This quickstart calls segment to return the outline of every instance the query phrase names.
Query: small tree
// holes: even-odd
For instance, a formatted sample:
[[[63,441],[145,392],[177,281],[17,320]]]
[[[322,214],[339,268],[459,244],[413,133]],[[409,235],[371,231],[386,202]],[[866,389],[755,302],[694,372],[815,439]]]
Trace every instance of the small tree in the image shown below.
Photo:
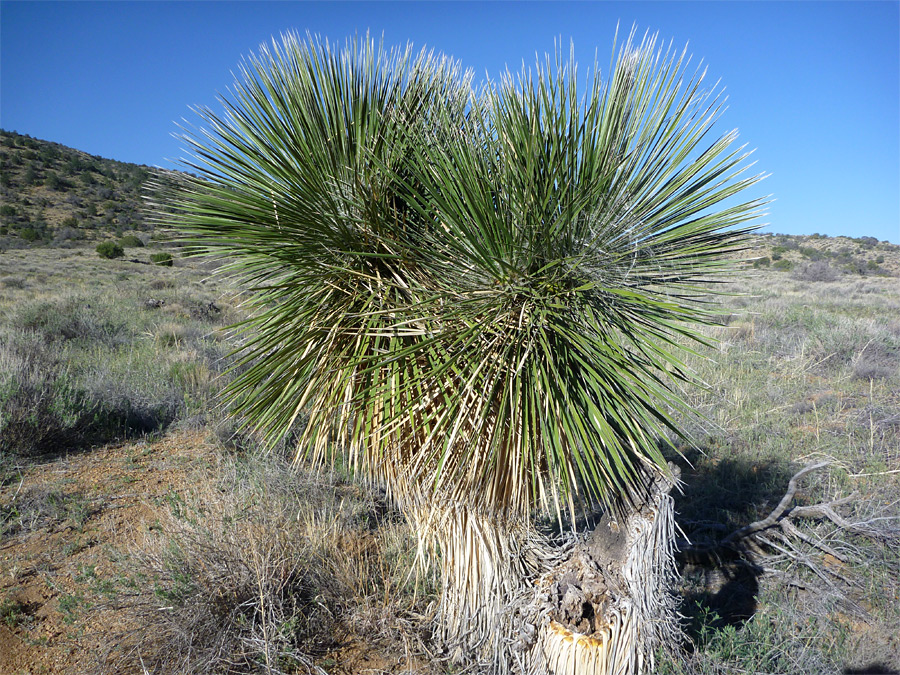
[[[111,241],[105,241],[97,245],[96,251],[101,258],[111,259],[124,256],[124,249],[118,243]]]
[[[624,46],[605,81],[594,75],[581,95],[574,60],[561,58],[477,92],[453,62],[409,50],[388,52],[365,40],[337,51],[326,43],[287,36],[245,63],[224,116],[201,110],[209,129],[187,137],[197,155],[166,200],[196,253],[226,257],[222,272],[239,274],[256,292],[256,315],[243,325],[246,340],[228,399],[247,422],[277,441],[305,414],[297,454],[320,462],[344,453],[352,467],[386,485],[417,531],[422,548],[437,554],[443,582],[439,637],[460,661],[481,662],[493,672],[638,673],[675,629],[671,598],[673,515],[668,492],[674,480],[658,447],[669,434],[679,434],[674,413],[686,407],[668,382],[692,378],[678,357],[685,340],[703,340],[693,325],[711,321],[706,284],[740,245],[760,202],[735,202],[717,211],[712,208],[758,180],[740,177],[745,153],[731,148],[735,133],[701,144],[721,111],[717,96],[700,92],[701,74],[685,75],[686,55],[658,53],[654,39]],[[534,528],[534,516],[549,513],[574,527],[577,511],[604,508],[599,526],[575,547],[563,547]],[[552,579],[569,579],[562,593]]]

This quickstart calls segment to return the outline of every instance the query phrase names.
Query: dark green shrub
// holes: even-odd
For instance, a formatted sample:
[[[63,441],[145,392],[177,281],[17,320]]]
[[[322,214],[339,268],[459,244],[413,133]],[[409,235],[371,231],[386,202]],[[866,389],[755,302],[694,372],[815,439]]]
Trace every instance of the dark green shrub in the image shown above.
[[[807,257],[814,261],[822,259],[822,254],[818,249],[811,247],[804,247],[800,246],[799,251],[804,257]]]
[[[778,259],[773,265],[774,268],[779,270],[786,271],[791,270],[794,265],[790,260],[784,259]]]
[[[754,261],[753,266],[756,268],[769,267],[771,263],[770,257],[764,257]]]
[[[104,241],[96,247],[96,251],[101,257],[109,259],[120,257],[124,255],[124,249],[118,243],[111,241]]]
[[[851,274],[856,274],[863,276],[872,271],[867,265],[865,261],[861,259],[852,258],[844,265],[844,269]]]
[[[66,185],[54,171],[48,171],[44,180],[45,185],[52,190],[62,191],[66,189]]]
[[[138,237],[134,235],[127,235],[119,238],[119,244],[123,247],[144,247],[144,242]]]
[[[29,227],[23,229],[19,231],[19,236],[23,239],[27,241],[32,242],[39,240],[41,237],[40,233],[34,228]]]
[[[158,265],[165,266],[173,267],[173,258],[171,254],[163,252],[151,254],[150,258],[151,262]]]

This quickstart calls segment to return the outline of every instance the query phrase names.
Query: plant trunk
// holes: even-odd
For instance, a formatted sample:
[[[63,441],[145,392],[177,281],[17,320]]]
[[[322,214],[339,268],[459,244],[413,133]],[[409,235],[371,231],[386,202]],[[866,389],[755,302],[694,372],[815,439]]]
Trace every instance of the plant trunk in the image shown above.
[[[653,669],[654,654],[658,648],[672,648],[681,641],[675,602],[671,592],[677,573],[674,560],[674,508],[670,492],[675,483],[662,475],[649,481],[641,505],[632,509],[619,524],[606,515],[565,562],[540,577],[534,584],[542,607],[537,639],[531,649],[529,675],[639,675]]]
[[[671,497],[672,479],[658,475],[649,481],[640,503],[618,522],[606,514],[592,532],[572,538],[561,545],[520,524],[499,523],[460,504],[432,504],[407,511],[421,537],[422,553],[438,548],[442,587],[437,636],[456,663],[482,666],[480,672],[504,675],[640,675],[652,668],[655,649],[678,644],[679,631],[675,603],[670,591],[676,575],[674,560],[674,511]]]

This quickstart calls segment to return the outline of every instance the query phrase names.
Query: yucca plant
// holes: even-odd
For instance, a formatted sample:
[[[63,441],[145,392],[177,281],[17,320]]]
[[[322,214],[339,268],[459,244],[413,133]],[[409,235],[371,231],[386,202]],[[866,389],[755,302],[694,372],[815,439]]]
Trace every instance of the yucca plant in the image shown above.
[[[290,35],[248,61],[222,116],[201,110],[208,128],[188,134],[195,158],[166,201],[197,253],[222,257],[222,270],[242,279],[256,314],[241,326],[240,362],[225,397],[246,423],[276,441],[298,426],[298,456],[321,462],[343,456],[359,474],[385,484],[420,536],[422,560],[437,558],[444,582],[438,635],[455,657],[498,672],[637,673],[675,624],[667,587],[672,575],[672,476],[658,447],[679,431],[675,416],[685,408],[673,384],[692,380],[678,356],[712,316],[708,285],[729,265],[761,203],[730,199],[759,178],[743,177],[745,152],[732,149],[735,134],[704,141],[722,110],[719,94],[701,91],[702,74],[687,75],[685,55],[658,51],[654,37],[623,45],[606,79],[595,68],[581,94],[574,59],[560,57],[476,91],[456,63],[428,54],[378,48],[369,40],[351,41],[342,49]],[[599,507],[606,514],[592,533],[564,544],[538,532],[535,517],[552,513],[563,524]]]

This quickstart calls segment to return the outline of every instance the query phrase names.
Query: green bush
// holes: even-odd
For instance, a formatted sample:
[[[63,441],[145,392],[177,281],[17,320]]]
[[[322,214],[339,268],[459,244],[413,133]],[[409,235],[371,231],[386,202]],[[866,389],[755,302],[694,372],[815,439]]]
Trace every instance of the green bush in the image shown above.
[[[773,268],[784,271],[791,270],[794,265],[790,260],[784,259],[779,259],[773,264]]]
[[[33,228],[25,228],[19,231],[19,236],[23,239],[27,241],[32,242],[39,240],[41,237],[39,232]]]
[[[151,262],[158,265],[171,267],[173,264],[173,259],[171,254],[163,252],[151,254],[150,258]]]
[[[124,249],[118,244],[112,241],[104,241],[96,247],[96,251],[101,257],[110,259],[124,256]]]
[[[804,257],[808,257],[814,261],[818,260],[822,258],[821,252],[817,249],[813,247],[806,247],[800,246],[799,251]]]
[[[119,238],[119,245],[123,247],[144,247],[144,242],[138,237],[134,235],[127,235]]]

